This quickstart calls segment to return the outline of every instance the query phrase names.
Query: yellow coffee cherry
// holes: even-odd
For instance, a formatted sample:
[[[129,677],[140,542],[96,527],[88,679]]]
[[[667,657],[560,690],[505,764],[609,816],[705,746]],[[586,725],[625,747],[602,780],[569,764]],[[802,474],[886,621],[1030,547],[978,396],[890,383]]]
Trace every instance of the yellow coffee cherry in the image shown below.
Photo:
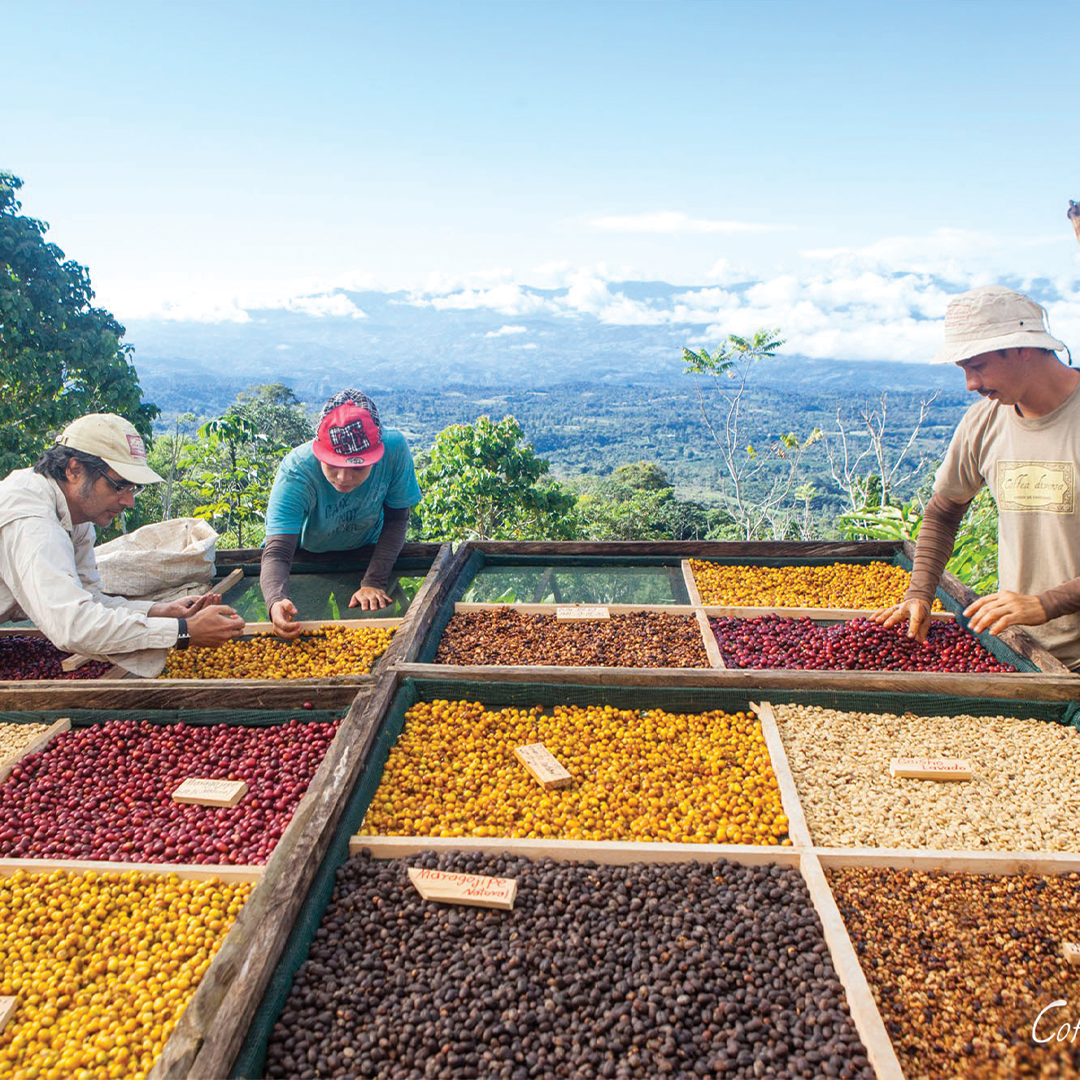
[[[382,628],[331,626],[305,632],[297,639],[287,641],[268,633],[254,635],[251,639],[230,641],[217,648],[194,648],[170,651],[161,678],[222,679],[293,679],[365,674],[370,671],[375,660],[389,645],[394,630]]]
[[[218,881],[181,881],[176,876],[144,877],[136,873],[110,874],[53,872],[34,875],[21,870],[0,881],[0,996],[15,996],[19,1004],[0,1039],[0,1076],[64,1080],[71,1077],[138,1079],[148,1073],[253,886],[249,883],[225,884]]]
[[[787,821],[759,721],[752,714],[715,712],[693,714],[627,710],[604,706],[488,710],[479,702],[438,700],[415,705],[406,715],[405,729],[392,750],[360,831],[364,835],[549,837],[613,841],[789,845]],[[515,747],[541,741],[575,779],[568,788],[544,791],[513,755]]]
[[[733,566],[692,559],[690,563],[701,600],[706,605],[736,607],[798,607],[873,610],[901,603],[910,582],[910,573],[899,566],[882,562],[858,565],[840,563],[824,566]],[[935,598],[933,610],[942,611],[942,603]]]

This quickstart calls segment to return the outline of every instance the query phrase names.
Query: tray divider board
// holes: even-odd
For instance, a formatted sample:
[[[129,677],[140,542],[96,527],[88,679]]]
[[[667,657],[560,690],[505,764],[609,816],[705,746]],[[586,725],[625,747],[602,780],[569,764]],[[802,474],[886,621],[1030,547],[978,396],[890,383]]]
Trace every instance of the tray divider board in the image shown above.
[[[611,865],[628,865],[635,862],[672,863],[723,858],[745,865],[760,865],[774,862],[786,866],[798,866],[800,854],[796,848],[766,845],[686,844],[666,842],[592,841],[498,837],[417,837],[400,835],[386,836],[353,835],[349,843],[350,857],[367,848],[378,859],[394,859],[429,851],[442,852],[465,851],[522,856],[531,859],[549,858],[576,861],[590,861]]]
[[[225,595],[244,579],[244,571],[242,567],[237,567],[230,572],[218,585],[216,591],[224,600]],[[207,592],[214,591],[212,583],[202,592]]]
[[[94,872],[98,873],[121,874],[134,872],[148,876],[175,875],[184,880],[207,880],[216,878],[225,882],[257,882],[262,878],[265,867],[256,865],[190,864],[158,863],[137,863],[48,858],[27,859],[5,858],[0,860],[0,878],[13,876],[18,871],[46,874],[56,870],[78,873]]]
[[[796,847],[810,849],[813,844],[793,774],[790,767],[771,703],[764,701],[758,704],[750,703],[752,709],[759,717],[770,758],[780,791],[782,804],[789,821],[789,836]]]
[[[704,606],[700,595],[689,559],[683,559],[681,562],[682,573],[685,586],[692,606],[699,608]]]
[[[954,851],[928,848],[914,849],[850,847],[816,847],[812,850],[824,868],[865,867],[910,870],[926,872],[941,870],[949,872],[1004,876],[1021,873],[1051,875],[1080,872],[1080,853],[1065,852],[1013,851]]]
[[[904,1075],[891,1040],[831,889],[816,855],[809,851],[802,861],[802,873],[810,893],[811,901],[818,914],[832,961],[845,992],[850,1013],[878,1080],[904,1080]]]
[[[477,612],[510,610],[523,614],[540,614],[554,616],[559,607],[604,607],[612,614],[627,614],[639,612],[649,612],[673,615],[693,615],[696,609],[691,605],[659,604],[553,604],[511,603],[501,604],[458,601],[454,606],[454,614],[461,614]]]
[[[794,607],[763,607],[704,605],[705,612],[712,617],[754,618],[773,615],[786,618],[808,618],[818,621],[847,621],[852,619],[869,617],[875,609],[857,609]],[[954,613],[947,611],[931,611],[931,619],[935,621],[955,621]]]
[[[0,761],[0,783],[4,782],[18,763],[23,758],[42,749],[47,743],[57,736],[71,729],[70,718],[60,718],[20,749]]]
[[[701,633],[705,650],[712,668],[720,670],[726,670],[726,664],[720,651],[718,643],[710,625],[708,616],[702,608],[697,608],[695,614]]]
[[[394,618],[374,619],[299,620],[292,625],[299,625],[304,631],[315,630],[335,626],[357,629],[396,629],[404,620],[403,616]],[[273,622],[252,622],[246,624],[244,633],[245,637],[251,634],[273,632]]]

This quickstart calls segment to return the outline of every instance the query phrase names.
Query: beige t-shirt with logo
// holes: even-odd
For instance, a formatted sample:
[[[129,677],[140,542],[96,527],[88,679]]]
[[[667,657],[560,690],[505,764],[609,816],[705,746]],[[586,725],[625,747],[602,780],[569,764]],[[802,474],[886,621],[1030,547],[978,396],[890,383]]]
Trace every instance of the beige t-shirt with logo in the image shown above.
[[[1080,466],[1080,386],[1063,405],[1050,414],[1035,419],[1019,416],[1014,407],[983,399],[972,405],[961,420],[935,478],[934,492],[961,504],[970,501],[986,483],[997,504],[999,523],[999,589],[1036,595],[1080,576],[1080,512],[1077,483]],[[1072,668],[1080,662],[1080,613],[1058,617],[1041,626],[1023,628],[1043,646]]]

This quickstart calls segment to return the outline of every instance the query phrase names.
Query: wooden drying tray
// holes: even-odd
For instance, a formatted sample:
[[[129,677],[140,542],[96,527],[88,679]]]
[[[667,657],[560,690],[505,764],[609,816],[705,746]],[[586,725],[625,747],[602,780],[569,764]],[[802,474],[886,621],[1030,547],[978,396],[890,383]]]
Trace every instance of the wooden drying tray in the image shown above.
[[[404,617],[385,618],[321,620],[298,620],[292,625],[299,625],[304,632],[335,626],[357,629],[397,629],[404,621]],[[272,622],[252,622],[246,624],[243,639],[258,634],[271,633],[275,630]]]
[[[266,867],[250,865],[135,863],[51,858],[32,859],[14,858],[0,858],[0,877],[10,877],[20,871],[45,874],[59,870],[75,873],[121,874],[134,872],[149,876],[174,875],[185,880],[206,880],[217,879],[228,883],[245,882],[259,882]]]
[[[502,611],[507,610],[525,614],[540,614],[554,617],[558,609],[589,608],[603,608],[612,614],[625,614],[645,612],[675,615],[693,615],[696,609],[690,605],[658,604],[620,604],[516,603],[499,603],[457,602],[454,606],[454,613],[459,614],[490,611]]]
[[[24,746],[0,761],[0,784],[8,777],[18,762],[25,757],[40,750],[55,737],[71,729],[71,723],[69,718],[60,718]]]
[[[776,616],[795,619],[808,618],[818,621],[846,621],[857,618],[868,618],[874,611],[870,609],[856,609],[793,607],[741,607],[714,605],[703,605],[702,610],[710,617],[722,617],[753,618],[767,616]],[[952,611],[932,611],[930,617],[934,621],[954,621],[956,617]]]
[[[879,1080],[904,1080],[896,1054],[821,866],[813,853],[791,847],[604,842],[483,838],[426,838],[354,836],[350,841],[350,856],[367,848],[375,858],[391,859],[426,851],[445,852],[466,850],[523,856],[532,859],[549,858],[617,865],[637,863],[711,862],[722,858],[740,865],[754,866],[772,864],[797,869],[805,882],[811,902],[821,922],[824,937],[857,1030]]]
[[[36,627],[16,628],[6,628],[0,628],[0,638],[13,637],[45,638],[45,633]],[[69,672],[78,668],[94,659],[80,654],[72,654],[60,662],[63,671]],[[103,679],[120,679],[125,677],[129,674],[125,669],[114,664],[94,680],[87,681],[99,681]],[[65,680],[7,680],[3,685],[16,685],[23,683]]]

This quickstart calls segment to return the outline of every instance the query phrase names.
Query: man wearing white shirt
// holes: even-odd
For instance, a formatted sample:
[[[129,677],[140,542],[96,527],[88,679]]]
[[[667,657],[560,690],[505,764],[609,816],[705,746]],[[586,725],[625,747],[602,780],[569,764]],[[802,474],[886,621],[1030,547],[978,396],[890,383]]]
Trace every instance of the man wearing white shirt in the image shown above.
[[[129,600],[104,594],[93,551],[96,526],[107,527],[120,512],[133,506],[136,493],[146,484],[163,481],[147,464],[143,441],[131,423],[113,414],[90,414],[70,423],[32,469],[15,470],[0,482],[0,623],[20,610],[61,650],[114,659],[147,650],[196,645],[213,647],[242,634],[245,624],[232,608],[220,606],[220,596],[209,594],[163,603]]]

